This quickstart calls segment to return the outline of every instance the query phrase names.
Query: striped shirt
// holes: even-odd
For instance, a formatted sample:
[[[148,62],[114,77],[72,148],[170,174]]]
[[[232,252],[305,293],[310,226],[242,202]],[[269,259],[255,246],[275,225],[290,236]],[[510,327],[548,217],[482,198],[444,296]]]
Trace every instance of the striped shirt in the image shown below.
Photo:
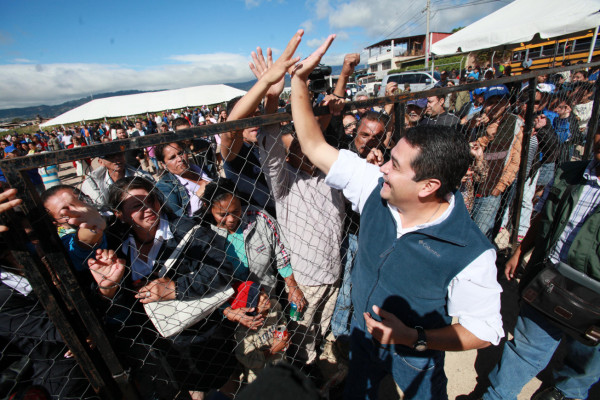
[[[42,179],[45,188],[48,189],[61,183],[58,172],[58,168],[57,165],[49,165],[49,166],[38,168],[38,171]]]
[[[569,250],[575,238],[588,216],[592,215],[598,208],[600,204],[600,180],[596,173],[597,161],[593,160],[588,164],[583,175],[585,182],[582,189],[580,197],[571,214],[568,223],[551,251],[549,256],[551,261],[556,264],[560,261],[566,262]],[[536,211],[541,211],[546,200],[552,184],[549,184],[545,189],[542,199],[536,205]]]

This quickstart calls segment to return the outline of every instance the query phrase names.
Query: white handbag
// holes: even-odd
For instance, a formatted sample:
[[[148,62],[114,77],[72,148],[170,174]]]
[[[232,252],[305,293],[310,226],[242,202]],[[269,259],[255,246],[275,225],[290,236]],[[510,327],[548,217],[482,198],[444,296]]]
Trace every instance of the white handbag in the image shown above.
[[[230,298],[234,293],[233,288],[228,284],[226,288],[199,299],[183,300],[172,300],[158,301],[144,304],[145,311],[151,321],[159,333],[164,337],[172,336],[195,324],[208,316]],[[173,267],[183,249],[193,236],[199,226],[196,226],[187,233],[165,263],[165,274]]]

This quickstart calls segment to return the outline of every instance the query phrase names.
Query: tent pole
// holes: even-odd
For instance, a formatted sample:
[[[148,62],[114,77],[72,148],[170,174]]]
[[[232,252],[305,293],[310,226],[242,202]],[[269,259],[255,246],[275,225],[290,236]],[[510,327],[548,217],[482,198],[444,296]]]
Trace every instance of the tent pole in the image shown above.
[[[596,42],[599,28],[597,25],[594,31],[594,34],[590,47],[587,63],[590,63],[592,58]]]
[[[426,13],[426,22],[425,49],[425,70],[428,70],[429,65],[430,40],[429,42],[430,30],[430,11],[431,7],[430,4],[430,0],[427,0]]]

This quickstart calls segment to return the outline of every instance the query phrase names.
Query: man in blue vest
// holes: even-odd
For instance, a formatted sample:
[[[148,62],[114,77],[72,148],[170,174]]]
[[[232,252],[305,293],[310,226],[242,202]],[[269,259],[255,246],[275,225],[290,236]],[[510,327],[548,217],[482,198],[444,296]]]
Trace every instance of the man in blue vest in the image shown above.
[[[327,174],[326,183],[343,191],[361,217],[358,252],[352,276],[352,298],[354,309],[351,331],[351,357],[345,399],[377,399],[380,380],[390,372],[406,399],[447,399],[447,380],[443,370],[445,351],[475,349],[498,343],[503,334],[500,312],[500,287],[496,280],[495,251],[470,218],[457,188],[470,163],[468,144],[458,134],[449,134],[449,127],[425,126],[410,129],[391,151],[391,160],[378,168],[348,151],[338,150],[327,144],[313,115],[306,84],[309,73],[318,63],[334,38],[333,34],[313,54],[296,66],[292,73],[292,110],[295,127],[304,153],[314,165]]]

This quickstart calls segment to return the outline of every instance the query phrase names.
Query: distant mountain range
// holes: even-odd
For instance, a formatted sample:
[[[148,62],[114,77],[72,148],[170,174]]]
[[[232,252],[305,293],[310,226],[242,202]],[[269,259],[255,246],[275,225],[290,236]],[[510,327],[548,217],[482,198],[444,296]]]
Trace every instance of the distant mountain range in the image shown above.
[[[43,105],[19,108],[13,108],[0,110],[0,122],[9,122],[15,119],[29,120],[34,119],[39,115],[43,118],[52,118],[57,116],[92,100],[109,97],[143,93],[149,92],[147,91],[130,90],[124,91],[96,94],[92,96],[88,96],[77,100],[73,100],[57,105],[50,106]],[[241,90],[248,91],[254,84],[257,80],[252,80],[247,82],[235,83],[226,84]],[[338,75],[341,71],[341,66],[332,66],[332,75]],[[286,86],[290,85],[289,77],[286,77]]]

